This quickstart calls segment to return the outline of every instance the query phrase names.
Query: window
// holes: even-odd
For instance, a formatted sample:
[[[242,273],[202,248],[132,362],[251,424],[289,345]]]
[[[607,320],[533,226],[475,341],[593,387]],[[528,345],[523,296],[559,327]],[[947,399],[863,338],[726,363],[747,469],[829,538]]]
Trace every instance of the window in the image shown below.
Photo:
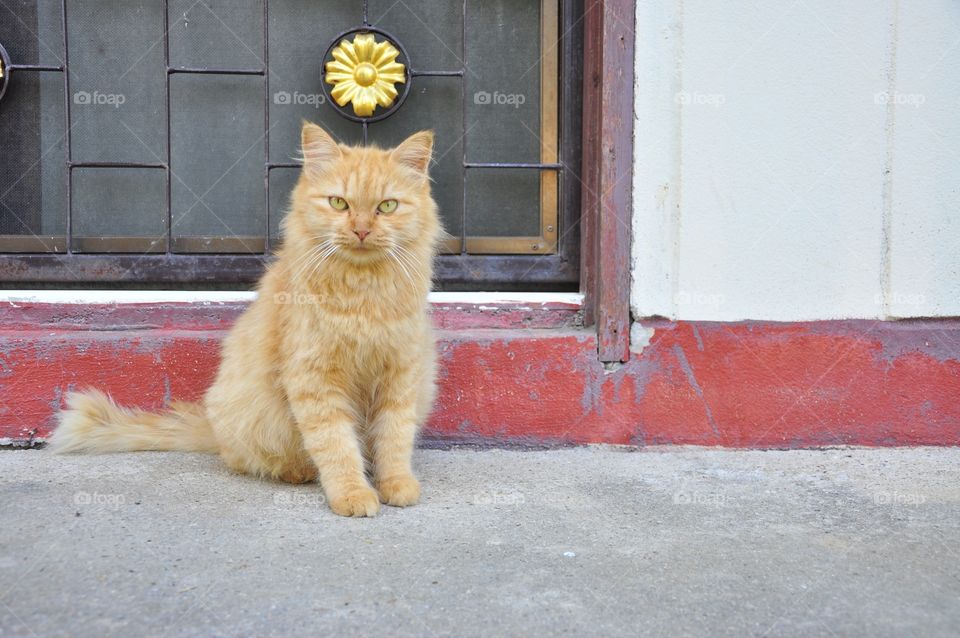
[[[316,121],[344,142],[392,145],[418,128],[435,129],[435,195],[450,237],[437,264],[438,286],[447,289],[575,289],[578,281],[579,241],[580,35],[579,2],[553,0],[467,0],[461,3],[421,0],[371,0],[361,3],[282,0],[38,0],[0,4],[0,45],[4,47],[0,115],[0,280],[9,284],[213,286],[255,282],[279,237],[279,225],[299,169],[295,161],[300,120]],[[366,32],[396,45],[407,76],[394,103],[360,122],[332,100],[323,74],[329,51],[345,38]]]

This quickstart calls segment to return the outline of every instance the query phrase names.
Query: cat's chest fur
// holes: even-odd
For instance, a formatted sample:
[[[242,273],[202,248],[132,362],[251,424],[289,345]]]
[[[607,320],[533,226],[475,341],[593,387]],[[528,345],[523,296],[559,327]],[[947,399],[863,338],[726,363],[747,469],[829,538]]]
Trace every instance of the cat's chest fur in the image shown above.
[[[329,289],[319,286],[312,289],[309,302],[289,309],[294,316],[290,317],[295,333],[295,348],[308,356],[338,362],[338,366],[347,371],[366,373],[380,369],[389,364],[416,357],[429,330],[429,320],[426,313],[426,293],[416,294],[411,291],[393,291],[376,288],[343,287]]]

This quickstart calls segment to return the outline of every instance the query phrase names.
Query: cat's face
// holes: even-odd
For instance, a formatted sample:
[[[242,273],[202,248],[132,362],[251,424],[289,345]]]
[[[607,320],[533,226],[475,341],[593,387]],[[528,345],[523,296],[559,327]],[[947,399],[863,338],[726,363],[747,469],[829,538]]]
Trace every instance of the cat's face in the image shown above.
[[[426,130],[412,135],[396,148],[385,150],[373,147],[352,147],[339,145],[320,127],[306,122],[302,130],[303,174],[294,195],[293,220],[287,231],[305,233],[314,242],[325,245],[343,257],[358,262],[368,262],[389,257],[420,242],[434,242],[438,231],[437,210],[431,197],[428,170],[434,134]]]

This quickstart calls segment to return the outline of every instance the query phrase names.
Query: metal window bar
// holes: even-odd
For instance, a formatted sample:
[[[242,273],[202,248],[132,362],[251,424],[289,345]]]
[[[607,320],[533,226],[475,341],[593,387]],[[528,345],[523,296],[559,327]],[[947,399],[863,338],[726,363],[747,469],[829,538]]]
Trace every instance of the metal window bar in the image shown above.
[[[190,257],[173,252],[171,186],[171,133],[170,78],[175,74],[245,75],[264,77],[264,158],[265,226],[263,255],[270,253],[270,170],[277,168],[300,168],[300,163],[271,162],[269,155],[269,0],[262,0],[263,22],[264,67],[259,69],[191,67],[171,67],[170,62],[169,19],[169,0],[164,0],[164,61],[166,69],[165,92],[166,114],[166,162],[75,162],[72,158],[69,44],[67,0],[61,0],[61,25],[64,56],[62,65],[16,64],[11,61],[7,71],[60,72],[64,77],[66,180],[65,242],[64,250],[69,257],[74,255],[72,207],[72,172],[74,168],[161,169],[165,171],[166,203],[166,238],[164,252],[167,264],[173,261],[172,257]],[[565,180],[571,167],[565,162],[467,162],[467,145],[463,143],[461,182],[465,187],[467,169],[530,169],[555,172],[561,180]],[[452,70],[432,70],[410,69],[410,77],[460,77],[461,109],[466,110],[465,92],[467,0],[462,0],[462,43],[461,58],[465,67]],[[521,269],[525,263],[531,263],[525,272],[535,279],[546,275],[546,282],[556,277],[538,272],[545,269],[517,254],[515,259],[503,259],[505,264],[515,262]],[[460,257],[476,257],[468,252],[466,197],[464,197],[460,243]],[[577,272],[576,263],[561,264],[561,280]],[[373,26],[369,21],[368,0],[362,0],[362,26]],[[571,157],[563,149],[564,134],[558,134],[556,153],[559,157]],[[363,142],[368,143],[368,125],[365,120],[362,124]],[[461,117],[461,139],[465,139],[466,127]],[[440,263],[439,274],[452,271]],[[124,259],[117,259],[117,268],[123,268]],[[569,129],[571,122],[564,121],[563,129]],[[576,200],[568,195],[565,199],[568,203]],[[171,277],[170,281],[184,281],[179,277]],[[559,241],[550,251],[559,250]],[[157,272],[152,263],[147,270]],[[563,2],[569,9],[572,2]],[[196,260],[180,259],[185,263]],[[576,245],[568,240],[565,245]],[[250,260],[238,257],[241,262]]]

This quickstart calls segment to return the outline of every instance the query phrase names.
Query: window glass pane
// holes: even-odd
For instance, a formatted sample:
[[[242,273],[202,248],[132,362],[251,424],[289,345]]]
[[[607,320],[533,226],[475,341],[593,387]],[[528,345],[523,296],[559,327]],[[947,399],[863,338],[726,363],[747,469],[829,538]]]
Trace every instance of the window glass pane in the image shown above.
[[[419,77],[401,109],[385,120],[371,123],[369,127],[369,141],[384,147],[395,146],[415,131],[423,129],[432,129],[435,133],[433,162],[430,169],[433,180],[434,197],[439,207],[445,230],[458,238],[462,232],[462,208],[463,204],[462,175],[462,129],[461,110],[450,106],[459,104],[461,96],[458,78],[438,77]]]
[[[159,169],[121,168],[75,168],[72,176],[73,250],[80,252],[151,252],[164,251],[166,244],[166,209],[165,172]],[[101,238],[140,238],[132,241],[101,240]]]
[[[262,250],[262,240],[259,246],[243,237],[263,237],[265,230],[263,78],[259,76],[237,76],[176,74],[171,79],[171,193],[173,232],[175,237],[203,236],[240,238],[239,248],[225,252],[246,252]],[[216,245],[187,248],[188,252],[216,250]]]
[[[463,45],[462,2],[437,2],[433,0],[407,0],[400,2],[393,0],[370,0],[368,14],[370,23],[387,31],[401,42],[412,59],[415,70],[443,71],[457,70],[462,67]]]
[[[328,45],[338,33],[360,22],[362,17],[359,3],[321,3],[314,0],[270,0],[270,54],[269,65],[270,101],[269,105],[272,128],[270,132],[270,161],[277,163],[286,163],[299,156],[300,122],[305,119],[322,126],[339,140],[352,145],[362,142],[362,132],[359,125],[340,116],[329,105],[323,104],[323,91],[321,85],[321,59]]]
[[[61,250],[65,248],[63,241],[53,242],[49,236],[65,236],[66,186],[66,159],[64,121],[63,77],[61,73],[24,72],[17,72],[0,104],[0,138],[3,148],[0,158],[0,235],[23,235],[41,238],[34,244],[1,244],[3,250],[21,250],[26,247],[31,251]]]
[[[540,235],[540,177],[538,169],[469,169],[467,173],[466,193],[467,209],[467,236],[502,236],[535,237]]]
[[[300,174],[300,169],[288,168],[275,168],[270,171],[270,206],[271,240],[275,245],[280,239],[280,226],[289,209],[291,194]]]
[[[205,0],[201,2],[194,0],[169,0],[170,50],[171,67],[239,68],[250,69],[263,68],[263,9],[261,0]]]
[[[165,75],[163,37],[163,4],[150,0],[74,0],[68,1],[72,132],[72,156],[74,161],[161,162],[165,160]]]
[[[466,111],[468,162],[539,162],[541,145],[540,100],[540,32],[540,2],[507,0],[468,1],[467,12],[468,24],[466,50]]]
[[[264,38],[264,0],[66,0],[70,52],[64,52],[60,0],[0,0],[0,39],[16,64],[62,65],[70,53],[69,91],[62,72],[15,71],[0,113],[0,252],[65,251],[67,210],[66,125],[70,125],[74,167],[72,184],[74,249],[80,252],[141,252],[166,250],[167,220],[173,218],[171,251],[219,253],[260,252],[268,231],[274,246],[300,169],[283,166],[298,162],[301,121],[318,122],[343,143],[362,144],[364,127],[339,115],[324,99],[321,57],[336,35],[363,24],[363,3],[313,0],[269,0],[268,39]],[[516,168],[464,168],[463,163],[556,163],[557,135],[558,3],[542,0],[466,0],[462,2],[368,0],[369,23],[394,35],[408,52],[415,71],[464,72],[463,77],[414,77],[406,103],[389,118],[369,124],[369,142],[392,147],[420,128],[436,131],[432,187],[446,230],[458,240],[465,235],[467,253],[550,253],[558,233],[558,173]],[[265,75],[167,73],[164,56],[168,47],[171,67],[265,69]],[[166,164],[172,169],[84,167],[91,162]]]

